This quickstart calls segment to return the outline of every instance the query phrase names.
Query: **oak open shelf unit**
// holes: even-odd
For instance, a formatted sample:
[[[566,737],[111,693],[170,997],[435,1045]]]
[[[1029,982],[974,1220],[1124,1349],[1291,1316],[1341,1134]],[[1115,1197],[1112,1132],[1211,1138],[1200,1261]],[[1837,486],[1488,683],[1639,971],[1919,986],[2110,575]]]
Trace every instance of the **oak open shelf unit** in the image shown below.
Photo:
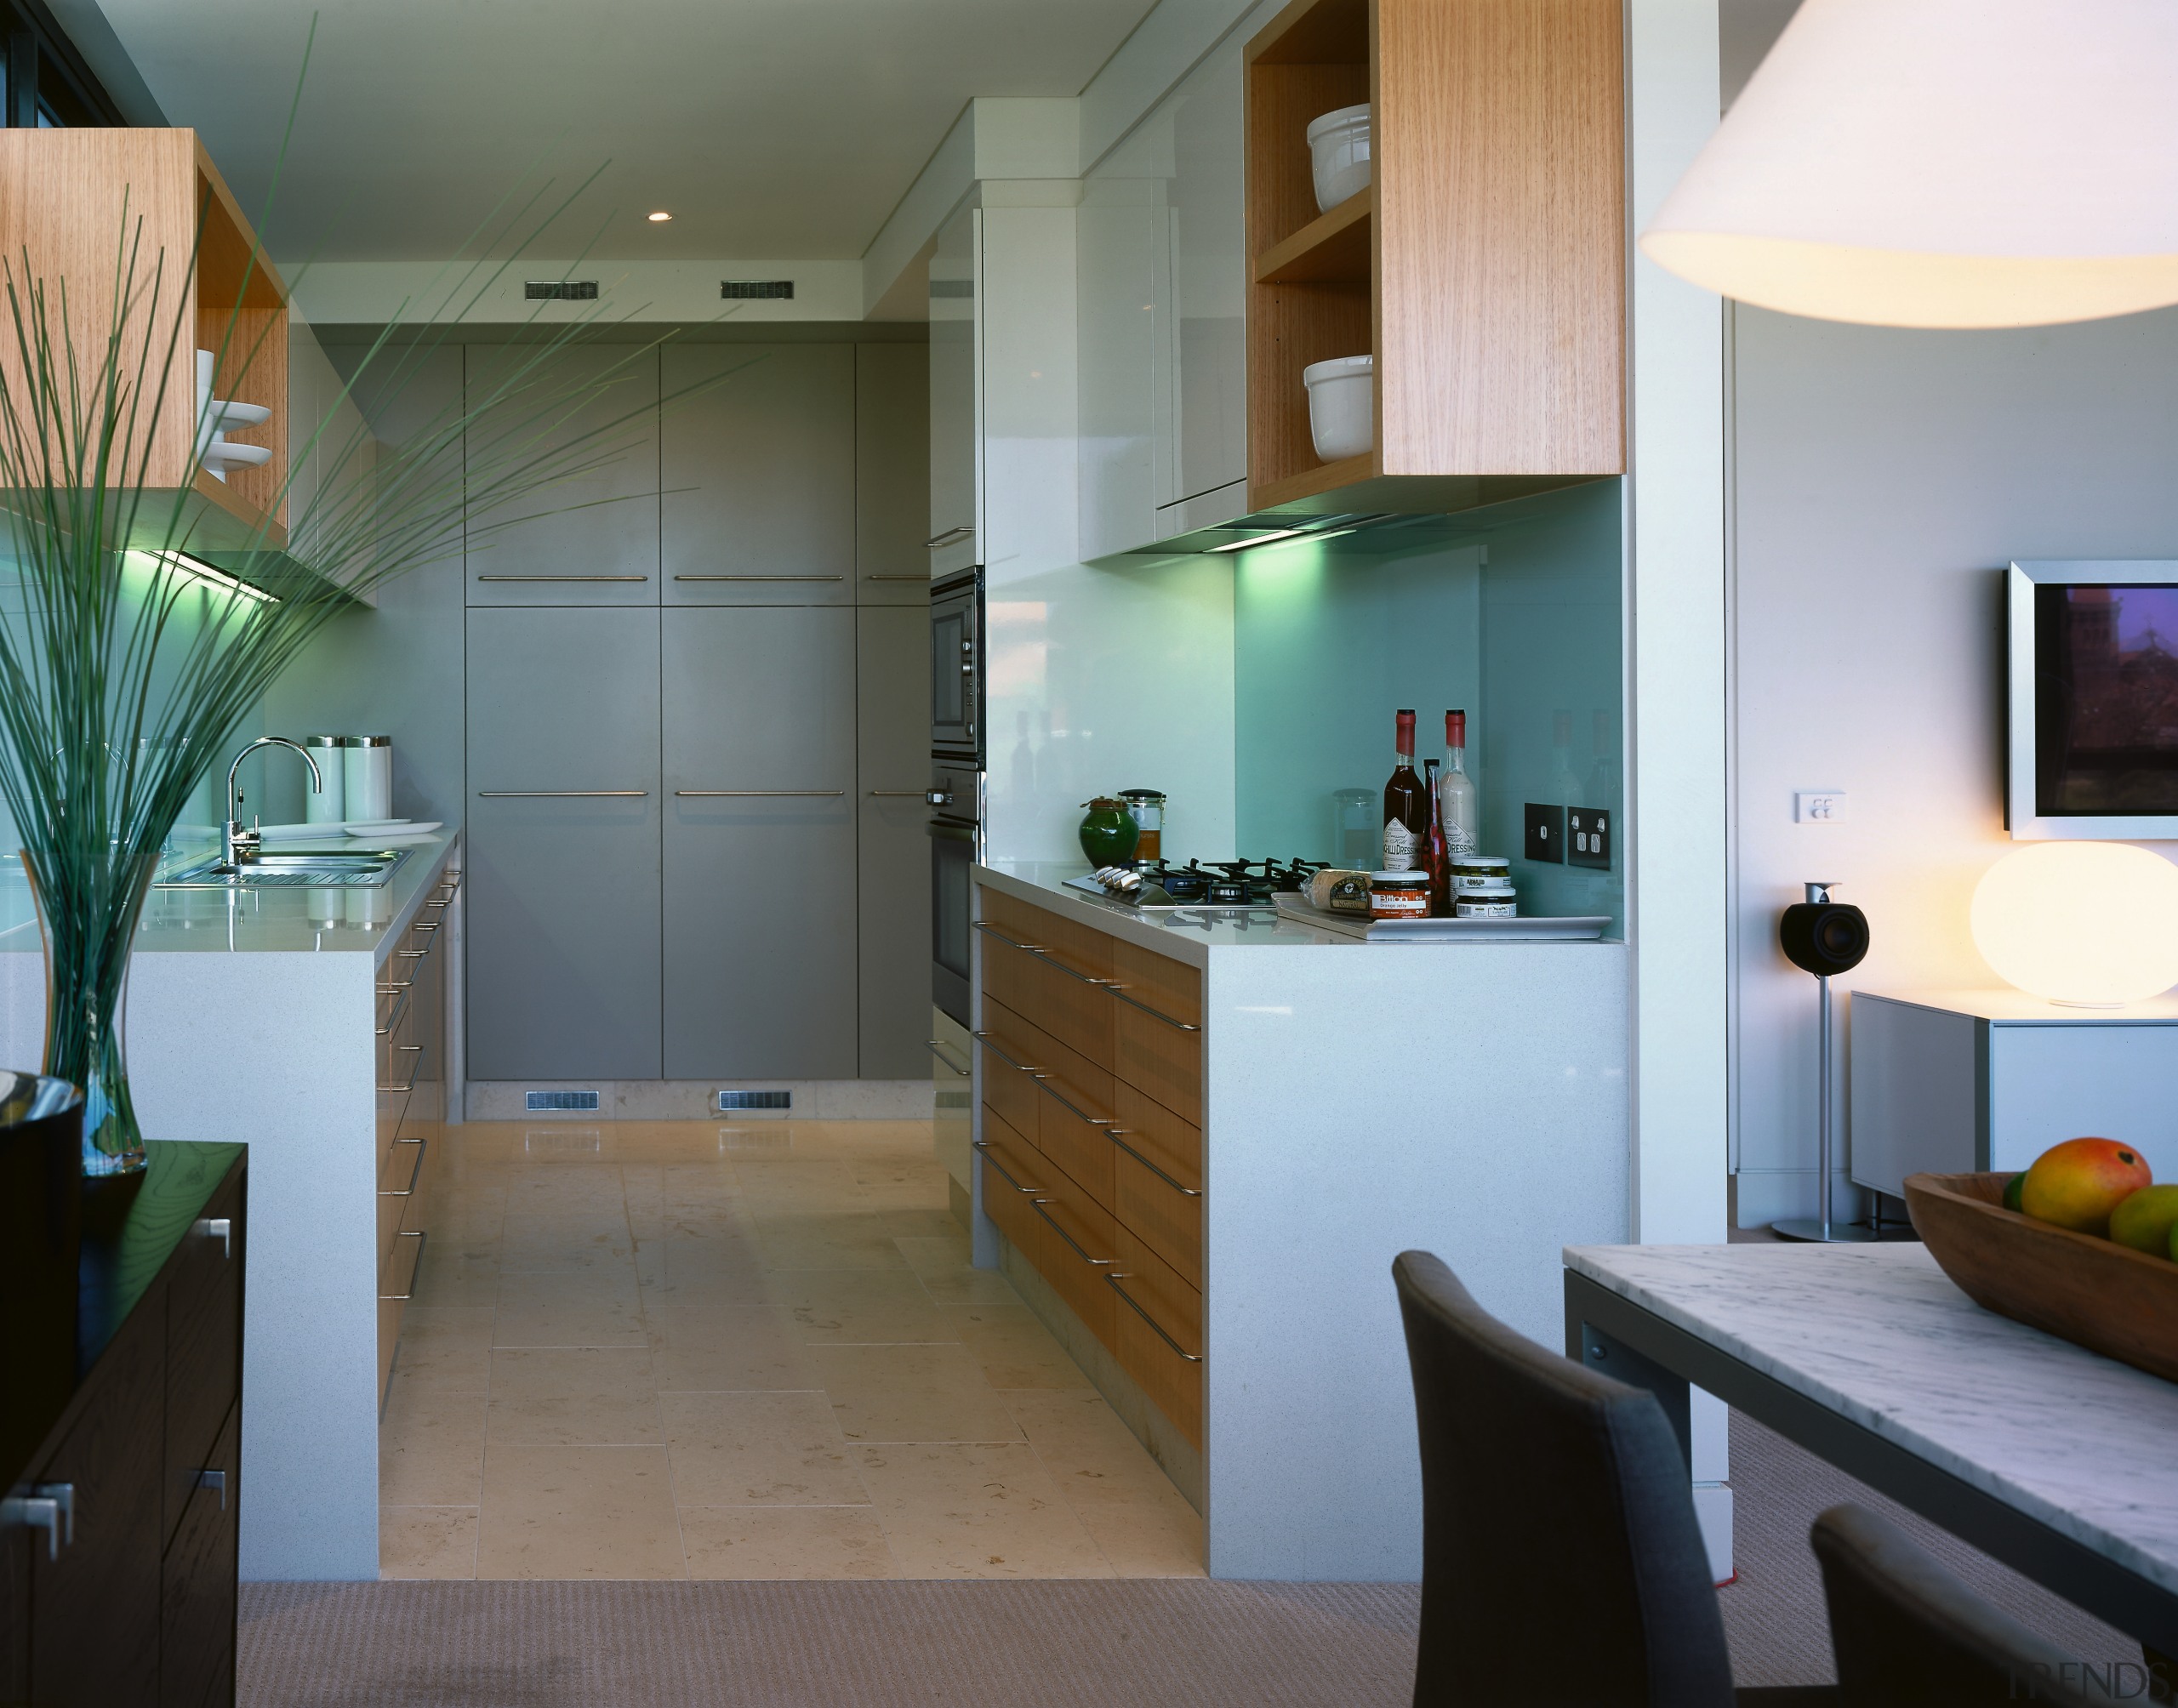
[[[133,310],[125,361],[131,379],[143,360],[143,407],[149,411],[163,380],[150,428],[142,515],[162,534],[177,494],[184,503],[192,552],[284,551],[288,388],[288,292],[231,194],[191,128],[0,129],[0,251],[16,276],[16,288],[43,286],[57,337],[63,282],[82,381],[91,382],[103,361],[117,281],[134,249],[135,291],[148,305]],[[272,458],[257,469],[231,468],[225,482],[190,467],[197,418],[195,350],[201,346],[220,354],[214,396],[268,407],[267,422],[231,436],[272,447]],[[21,384],[13,332],[0,337],[0,366]],[[185,335],[173,337],[178,306]]]
[[[1247,373],[1250,510],[1460,510],[1623,472],[1624,182],[1622,16],[1618,0],[1295,0],[1252,40],[1246,50],[1248,283]],[[1325,464],[1314,453],[1302,370],[1312,362],[1367,351],[1376,354],[1376,447],[1368,455]],[[1373,184],[1326,213],[1315,207],[1306,127],[1321,113],[1366,101],[1372,105]]]

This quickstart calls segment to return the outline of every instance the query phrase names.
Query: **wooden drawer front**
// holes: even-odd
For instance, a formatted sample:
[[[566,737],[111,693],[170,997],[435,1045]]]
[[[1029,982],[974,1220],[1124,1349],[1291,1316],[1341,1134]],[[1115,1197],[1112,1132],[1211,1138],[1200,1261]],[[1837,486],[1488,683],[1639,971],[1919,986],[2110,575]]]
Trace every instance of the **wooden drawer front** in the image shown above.
[[[1132,1142],[1133,1135],[1123,1132],[1110,1142],[1113,1152],[1113,1210],[1117,1219],[1127,1231],[1141,1240],[1192,1287],[1200,1290],[1202,1281],[1203,1198],[1199,1194],[1191,1196],[1121,1146]]]
[[[1118,1295],[1116,1352],[1121,1365],[1190,1442],[1200,1447],[1203,1438],[1201,1295],[1127,1228],[1120,1227],[1116,1233],[1119,1258],[1109,1289]]]
[[[983,888],[980,919],[1018,943],[1036,946],[1078,971],[1092,977],[1105,978],[1112,976],[1114,941],[1108,934],[988,888]]]
[[[1199,1028],[1202,1021],[1201,974],[1193,966],[1115,939],[1112,942],[1113,979],[1125,996],[1175,1021]]]
[[[1109,1071],[1113,1064],[1115,1001],[1103,984],[1088,982],[1062,970],[1048,957],[1022,957],[1010,950],[1006,953],[1029,964],[1020,970],[1011,1005],[1027,1018],[1102,1070]]]
[[[1115,1349],[1115,1300],[1104,1279],[1112,1268],[1117,1252],[1115,1224],[1109,1212],[1089,1197],[1085,1189],[1046,1159],[1044,1172],[1046,1190],[1034,1199],[1035,1210],[1045,1223],[1040,1270],[1065,1302],[1102,1342]]]
[[[379,1394],[383,1404],[407,1303],[414,1290],[426,1242],[420,1230],[397,1230],[394,1236],[394,1249],[381,1267],[379,1287]]]
[[[995,1001],[1018,1012],[1028,1006],[1022,988],[1036,958],[1006,937],[987,931],[979,932],[982,988],[985,999]]]
[[[419,1229],[424,1171],[429,1159],[429,1143],[419,1138],[396,1142],[379,1178],[377,1204],[379,1276],[388,1277],[400,1231]],[[387,1285],[383,1291],[401,1290]]]
[[[167,1300],[164,1463],[161,1539],[171,1537],[183,1514],[196,1470],[204,1464],[240,1387],[244,1221],[239,1182],[214,1196],[176,1257]],[[224,1235],[211,1230],[217,1219],[228,1223]]]
[[[1113,1146],[1104,1124],[1085,1122],[1069,1104],[1051,1093],[1047,1080],[1040,1100],[1037,1139],[1039,1149],[1107,1212],[1115,1208],[1114,1193]]]
[[[1032,1142],[1037,1128],[1040,1091],[1026,1068],[1036,1065],[1035,1029],[987,998],[984,1005],[985,1027],[978,1036],[983,1101],[986,1107],[995,1110],[1023,1138]]]
[[[1200,1189],[1204,1183],[1203,1144],[1200,1126],[1177,1115],[1160,1102],[1121,1079],[1115,1085],[1117,1127],[1126,1146],[1137,1152],[1152,1168],[1163,1171],[1181,1186]]]
[[[1143,1011],[1121,1003],[1115,1014],[1115,1068],[1118,1077],[1157,1102],[1183,1121],[1199,1128],[1202,1121],[1201,1057],[1200,1033],[1183,1030]]]
[[[233,1702],[237,1606],[239,1403],[231,1406],[213,1449],[191,1472],[189,1499],[164,1560],[162,1575],[160,1700],[162,1708],[199,1708],[199,1704]],[[201,1473],[214,1472],[220,1480],[214,1484]]]
[[[1042,1190],[1041,1159],[1026,1140],[987,1107],[982,1151],[984,1210],[998,1227],[1040,1272],[1044,1267],[1041,1254],[1043,1223],[1032,1209],[1032,1198]]]

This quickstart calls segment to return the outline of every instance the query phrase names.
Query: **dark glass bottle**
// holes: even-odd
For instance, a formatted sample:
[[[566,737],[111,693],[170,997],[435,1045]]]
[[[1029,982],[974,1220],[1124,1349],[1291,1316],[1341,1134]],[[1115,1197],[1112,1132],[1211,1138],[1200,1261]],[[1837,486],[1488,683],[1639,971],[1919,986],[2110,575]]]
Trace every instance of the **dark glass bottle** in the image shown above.
[[[1438,784],[1439,761],[1433,758],[1424,762],[1424,783],[1429,804],[1429,822],[1420,867],[1428,874],[1431,915],[1440,918],[1451,915],[1451,853]]]
[[[1382,869],[1394,871],[1418,870],[1429,821],[1429,798],[1420,777],[1413,770],[1417,714],[1410,709],[1397,712],[1397,746],[1395,766],[1384,790],[1384,827],[1381,845]]]

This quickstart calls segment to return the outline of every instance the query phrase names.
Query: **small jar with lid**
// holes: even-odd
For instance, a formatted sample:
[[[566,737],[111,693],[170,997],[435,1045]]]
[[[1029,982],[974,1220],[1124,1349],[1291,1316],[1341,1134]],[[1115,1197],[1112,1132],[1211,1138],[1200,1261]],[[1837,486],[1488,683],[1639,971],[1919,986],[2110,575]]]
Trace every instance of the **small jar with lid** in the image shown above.
[[[1119,795],[1137,827],[1137,840],[1133,857],[1138,862],[1148,863],[1161,860],[1161,839],[1167,796],[1161,791],[1143,789],[1122,790]]]
[[[1370,881],[1370,913],[1373,920],[1426,919],[1429,916],[1429,882],[1428,872],[1421,870],[1387,871],[1371,872]]]
[[[1510,860],[1505,857],[1461,853],[1451,856],[1450,863],[1451,888],[1455,897],[1461,891],[1497,884],[1510,885]]]
[[[1454,916],[1460,919],[1511,919],[1518,916],[1516,891],[1512,883],[1502,880],[1458,889],[1454,893]]]

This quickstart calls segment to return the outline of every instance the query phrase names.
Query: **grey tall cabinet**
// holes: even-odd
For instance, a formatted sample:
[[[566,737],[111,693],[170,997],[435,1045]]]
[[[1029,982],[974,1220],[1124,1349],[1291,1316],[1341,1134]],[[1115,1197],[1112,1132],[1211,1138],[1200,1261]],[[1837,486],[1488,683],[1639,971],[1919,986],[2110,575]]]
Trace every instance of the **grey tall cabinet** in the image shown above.
[[[469,1077],[490,1081],[834,1079],[918,1076],[928,1009],[927,847],[921,834],[927,568],[916,560],[921,510],[894,518],[890,494],[926,489],[922,351],[912,344],[676,343],[636,355],[594,348],[550,357],[584,380],[586,395],[556,428],[567,440],[608,423],[616,458],[508,524],[512,505],[472,503],[467,646],[470,833]],[[466,358],[471,389],[502,384],[510,352],[472,345]],[[548,513],[554,503],[581,505],[579,525]]]

